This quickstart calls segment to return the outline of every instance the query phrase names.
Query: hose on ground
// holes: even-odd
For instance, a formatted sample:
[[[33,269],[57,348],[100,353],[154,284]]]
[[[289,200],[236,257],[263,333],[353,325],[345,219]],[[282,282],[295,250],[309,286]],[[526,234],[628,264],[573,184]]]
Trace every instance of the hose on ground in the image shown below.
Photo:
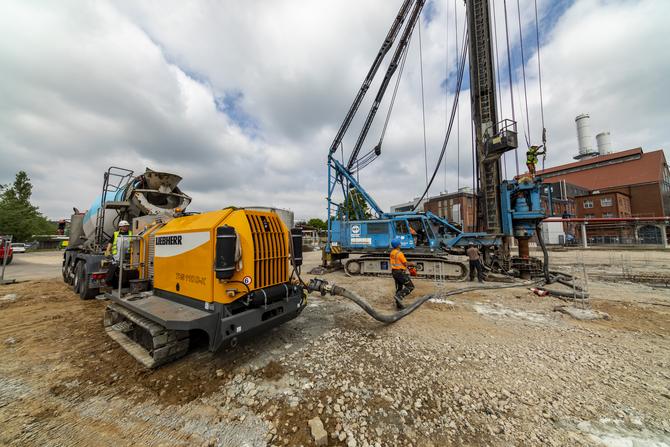
[[[549,267],[549,262],[548,251],[542,235],[540,224],[536,225],[536,233],[539,244],[543,252],[543,270],[545,281],[545,285],[557,282],[573,289],[573,293],[544,288],[543,289],[551,295],[566,299],[579,300],[587,299],[589,296],[583,289],[583,288],[575,284],[575,278],[571,275],[556,271],[554,272],[550,272]],[[579,292],[579,297],[575,298],[577,292]]]
[[[578,301],[586,300],[589,298],[589,294],[580,290],[576,292],[565,292],[547,288],[543,287],[541,288],[550,294],[549,295],[555,296],[562,299]]]
[[[327,293],[332,295],[344,297],[352,301],[360,307],[369,315],[378,321],[388,324],[396,322],[405,317],[413,312],[426,302],[438,296],[430,294],[420,297],[408,306],[403,309],[391,314],[384,314],[376,310],[363,298],[354,292],[348,290],[335,284],[330,285],[327,281],[316,278],[309,281],[308,290],[311,292],[317,291],[324,295]],[[474,286],[457,289],[439,294],[440,298],[477,290],[492,289],[498,289],[533,286],[541,283],[544,281],[532,281],[528,282],[491,287],[485,286]]]
[[[552,284],[556,282],[573,288],[573,293],[544,288],[549,294],[563,299],[574,300],[581,300],[588,299],[589,295],[574,283],[575,277],[561,272],[549,270],[549,259],[547,247],[543,239],[540,226],[536,225],[536,232],[538,240],[543,252],[543,280],[489,287],[485,286],[472,286],[454,290],[438,295],[442,297],[451,296],[476,290],[524,287]],[[359,295],[335,284],[330,285],[327,281],[317,278],[311,279],[309,284],[305,284],[300,277],[298,268],[297,275],[300,283],[307,287],[309,292],[320,292],[322,296],[328,293],[332,295],[339,296],[349,299],[360,307],[373,318],[383,323],[388,324],[396,322],[412,313],[423,304],[436,296],[431,294],[420,297],[403,309],[391,314],[383,314],[375,309]],[[580,296],[576,297],[575,291],[578,291]]]
[[[551,279],[549,271],[549,260],[548,251],[545,244],[542,233],[539,223],[536,227],[536,233],[538,241],[542,249],[543,253],[543,267],[544,277],[547,284],[551,284]]]

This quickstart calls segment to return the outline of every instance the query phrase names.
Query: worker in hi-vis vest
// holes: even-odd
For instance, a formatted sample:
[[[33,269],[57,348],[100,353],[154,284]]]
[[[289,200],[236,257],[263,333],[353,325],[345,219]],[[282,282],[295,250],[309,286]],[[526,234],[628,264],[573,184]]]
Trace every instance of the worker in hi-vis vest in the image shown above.
[[[538,155],[546,155],[546,150],[540,150],[544,145],[537,146],[533,145],[528,148],[527,155],[527,167],[531,176],[534,177],[536,172],[536,168],[535,167],[538,161]]]
[[[107,282],[109,285],[113,285],[117,276],[117,272],[120,262],[120,257],[121,253],[127,254],[130,246],[130,238],[124,236],[132,236],[129,222],[125,220],[121,220],[119,223],[118,230],[114,232],[112,237],[109,242],[106,249],[106,255],[111,255],[114,261],[114,262],[109,263],[107,277]]]
[[[401,241],[397,237],[392,240],[391,245],[393,249],[390,254],[390,262],[396,289],[395,297],[396,308],[401,309],[405,308],[402,302],[403,298],[408,295],[414,290],[414,286],[407,271],[407,268],[414,265],[414,263],[408,262],[405,256],[400,249]]]

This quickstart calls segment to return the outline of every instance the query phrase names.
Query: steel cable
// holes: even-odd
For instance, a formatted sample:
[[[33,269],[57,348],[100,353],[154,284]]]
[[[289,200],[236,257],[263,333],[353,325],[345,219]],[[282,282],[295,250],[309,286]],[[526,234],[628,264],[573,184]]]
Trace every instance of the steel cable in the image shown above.
[[[436,176],[444,157],[455,117],[455,114],[459,100],[460,93],[461,93],[463,77],[465,65],[465,60],[467,53],[467,47],[469,40],[469,33],[464,30],[463,43],[463,49],[459,69],[459,73],[456,92],[453,103],[451,112],[450,121],[437,164],[428,185],[412,210],[415,211],[426,195]]]
[[[497,22],[495,8],[495,0],[491,0],[491,5],[493,21],[494,41],[495,60],[496,80],[496,88],[498,95],[499,114],[502,115],[502,92],[500,79],[499,60],[498,46],[497,27]],[[504,178],[507,178],[507,170],[506,153],[503,153],[502,158],[503,170],[504,174]]]
[[[516,121],[515,115],[515,111],[513,95],[513,91],[512,68],[512,60],[510,50],[509,31],[507,9],[506,4],[506,0],[503,0],[504,10],[504,17],[506,40],[507,58],[509,81],[510,94],[510,98],[512,113],[512,120]],[[517,177],[519,174],[519,169],[518,150],[516,147],[514,150],[515,156],[516,171]]]
[[[457,192],[460,187],[460,101],[457,106],[457,115],[456,119],[457,127]],[[455,11],[454,15],[455,23],[455,41],[458,42],[458,15],[456,12],[456,0],[454,0],[454,5]],[[457,46],[457,61],[459,55]]]
[[[419,20],[418,28],[419,44],[420,73],[421,83],[421,93],[422,111],[423,133],[424,150],[425,172],[426,184],[428,184],[428,174],[427,151],[426,124],[425,113],[425,106],[424,83],[423,64],[422,49],[421,26],[421,20]]]
[[[520,4],[519,0],[517,0],[517,8],[518,18],[519,32],[520,44],[522,73],[523,79],[524,92],[525,110],[526,128],[528,135],[526,136],[526,140],[528,147],[530,144],[530,139],[531,130],[529,120],[528,98],[527,91],[527,86],[525,68],[525,61],[523,41],[522,26],[522,22],[520,8]]]
[[[540,100],[541,112],[542,136],[543,145],[544,145],[545,156],[543,156],[543,170],[545,169],[544,164],[546,156],[546,131],[544,115],[543,97],[542,78],[541,60],[540,53],[539,26],[537,0],[534,0],[535,17],[536,33],[537,53],[538,67],[538,76]]]

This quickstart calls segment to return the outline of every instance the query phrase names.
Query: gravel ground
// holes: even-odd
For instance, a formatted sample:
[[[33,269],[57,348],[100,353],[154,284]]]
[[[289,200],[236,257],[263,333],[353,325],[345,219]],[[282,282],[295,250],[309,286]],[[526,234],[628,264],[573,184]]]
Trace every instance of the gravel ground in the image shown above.
[[[5,279],[26,280],[32,280],[50,278],[59,278],[61,275],[61,267],[63,256],[63,251],[41,251],[37,252],[15,253],[13,257],[12,263],[6,266],[5,275]]]
[[[146,371],[103,334],[101,320],[104,301],[81,301],[57,280],[41,280],[0,287],[0,445],[105,445],[310,446],[323,441],[316,425],[307,422],[319,418],[329,446],[571,445],[670,446],[670,291],[627,282],[590,281],[591,303],[587,307],[609,318],[582,322],[554,309],[564,302],[536,295],[524,288],[486,289],[440,299],[440,292],[462,287],[463,283],[438,284],[419,280],[413,298],[432,293],[438,297],[395,325],[383,325],[373,320],[351,303],[335,297],[312,296],[302,316],[231,351],[212,354],[200,349],[181,360],[155,371]],[[337,271],[322,277],[362,294],[374,307],[392,313],[392,280],[383,278],[350,278]],[[305,271],[318,262],[318,253],[307,253]],[[656,260],[660,272],[667,267],[670,254]]]

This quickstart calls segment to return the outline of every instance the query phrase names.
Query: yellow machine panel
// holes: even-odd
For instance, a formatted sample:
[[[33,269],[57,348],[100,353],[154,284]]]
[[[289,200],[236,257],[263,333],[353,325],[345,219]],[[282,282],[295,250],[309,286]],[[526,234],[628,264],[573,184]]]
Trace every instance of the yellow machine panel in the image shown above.
[[[289,282],[289,232],[275,213],[230,208],[222,210],[175,218],[156,231],[153,240],[154,248],[154,288],[206,302],[230,303],[249,291]],[[214,266],[216,253],[217,228],[226,225],[235,229],[239,251],[234,274],[230,279],[217,280]]]

